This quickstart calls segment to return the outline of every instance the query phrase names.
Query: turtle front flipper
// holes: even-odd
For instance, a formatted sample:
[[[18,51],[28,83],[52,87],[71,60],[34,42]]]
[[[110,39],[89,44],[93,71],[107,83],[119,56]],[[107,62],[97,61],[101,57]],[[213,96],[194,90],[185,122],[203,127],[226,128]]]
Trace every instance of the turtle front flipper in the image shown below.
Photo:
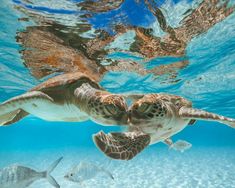
[[[4,125],[8,125],[14,123],[18,121],[29,114],[30,112],[30,110],[29,109],[35,107],[33,106],[37,106],[38,103],[50,103],[54,100],[47,95],[42,92],[38,91],[31,91],[33,92],[28,92],[24,94],[13,98],[1,104],[0,105],[0,126]]]
[[[188,119],[194,119],[210,121],[217,121],[221,123],[225,124],[231,127],[235,128],[235,119],[230,118],[226,117],[216,114],[208,112],[203,110],[191,108],[182,107],[179,111],[179,115],[183,118]]]
[[[141,132],[134,132],[116,133],[118,132],[106,134],[102,131],[98,133],[94,135],[93,134],[93,139],[96,145],[103,153],[109,157],[114,159],[125,160],[129,160],[136,156],[139,153],[146,147],[149,145],[150,141],[150,136]]]

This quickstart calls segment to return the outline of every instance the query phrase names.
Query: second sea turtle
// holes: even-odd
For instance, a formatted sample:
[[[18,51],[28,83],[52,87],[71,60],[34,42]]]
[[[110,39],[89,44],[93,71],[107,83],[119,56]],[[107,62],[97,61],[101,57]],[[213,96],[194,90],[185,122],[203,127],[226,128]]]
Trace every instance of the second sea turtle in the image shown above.
[[[131,106],[128,111],[129,117],[129,130],[125,132],[115,132],[107,134],[101,131],[93,136],[94,141],[99,149],[106,155],[114,159],[129,160],[134,157],[150,144],[154,144],[159,142],[163,142],[174,148],[174,144],[170,138],[184,129],[187,125],[194,124],[196,120],[216,121],[227,125],[235,129],[235,119],[229,118],[192,107],[192,103],[183,97],[168,94],[160,93],[161,94],[130,95],[130,97],[136,100]]]

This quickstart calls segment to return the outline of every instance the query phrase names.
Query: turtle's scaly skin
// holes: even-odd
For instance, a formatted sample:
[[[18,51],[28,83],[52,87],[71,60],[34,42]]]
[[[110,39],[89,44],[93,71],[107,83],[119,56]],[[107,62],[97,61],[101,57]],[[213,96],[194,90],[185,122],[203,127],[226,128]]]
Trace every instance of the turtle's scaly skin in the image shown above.
[[[139,125],[143,122],[147,122],[154,123],[151,121],[155,121],[152,119],[163,119],[172,116],[178,116],[178,112],[180,108],[184,106],[187,107],[192,107],[192,103],[189,101],[179,96],[172,95],[168,94],[147,94],[142,96],[144,97],[142,98],[141,98],[134,103],[130,108],[130,116],[131,120],[130,120],[133,125]]]
[[[235,128],[235,119],[229,118],[219,115],[201,110],[192,108],[192,103],[184,98],[178,96],[167,94],[150,94],[142,95],[126,95],[136,101],[132,105],[129,110],[129,132],[105,134],[101,132],[93,136],[94,141],[99,149],[108,156],[115,159],[125,160],[129,160],[131,159],[145,148],[149,144],[153,144],[159,142],[163,142],[167,144],[171,147],[175,147],[170,137],[184,129],[188,124],[192,124],[197,120],[218,121],[231,127]]]
[[[92,120],[98,123],[100,123],[104,125],[127,125],[128,118],[126,101],[125,100],[122,96],[109,93],[110,92],[95,89],[91,89],[90,85],[86,84],[83,84],[79,89],[75,90],[75,94],[77,97],[77,101],[83,110],[85,112],[89,115]]]
[[[184,98],[175,95],[165,94],[147,94],[142,98],[140,99],[133,104],[130,109],[130,121],[132,129],[136,130],[141,131],[151,136],[151,143],[155,143],[169,138],[182,130],[190,123],[194,120],[198,119],[200,120],[217,121],[235,128],[235,120],[230,118],[211,113],[205,111],[192,108],[192,103]]]
[[[192,103],[184,98],[178,96],[166,94],[145,94],[144,97],[136,101],[130,108],[130,119],[131,129],[141,131],[151,136],[151,143],[160,142],[158,141],[163,141],[168,138],[180,131],[188,125],[190,119],[184,119],[180,118],[178,113],[180,108],[184,106],[189,108],[192,107]]]
[[[106,134],[101,131],[99,133],[92,137],[97,146],[103,152],[109,157],[115,159],[129,160],[131,159],[140,152],[147,146],[149,145],[150,141],[150,136],[141,132],[116,133],[112,133]]]
[[[90,119],[104,125],[122,125],[127,124],[128,115],[126,114],[127,108],[124,98],[119,95],[114,95],[104,90],[93,80],[91,76],[78,72],[74,73],[70,73],[57,76],[46,81],[25,94],[13,98],[1,104],[0,105],[0,125],[8,125],[18,121],[30,113],[42,119],[53,121],[80,122]]]

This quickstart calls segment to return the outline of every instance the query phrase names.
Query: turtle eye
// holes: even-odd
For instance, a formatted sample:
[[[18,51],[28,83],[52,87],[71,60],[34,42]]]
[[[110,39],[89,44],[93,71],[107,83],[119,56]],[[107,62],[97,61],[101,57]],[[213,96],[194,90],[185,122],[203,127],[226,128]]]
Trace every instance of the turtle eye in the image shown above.
[[[151,106],[147,103],[143,103],[138,107],[138,111],[142,113],[147,112],[150,108]]]
[[[114,115],[116,115],[118,113],[118,109],[115,105],[111,104],[109,104],[105,106],[105,108],[109,114]]]
[[[179,107],[180,107],[181,103],[180,104],[180,100],[176,100],[175,103],[176,106]]]

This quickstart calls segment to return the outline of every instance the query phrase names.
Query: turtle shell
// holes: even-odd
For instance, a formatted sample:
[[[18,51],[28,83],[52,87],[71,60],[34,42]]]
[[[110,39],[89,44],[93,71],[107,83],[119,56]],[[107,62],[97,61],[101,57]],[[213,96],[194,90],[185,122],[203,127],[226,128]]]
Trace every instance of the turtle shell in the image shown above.
[[[79,72],[75,72],[71,73],[68,73],[56,76],[52,78],[51,78],[35,87],[30,91],[44,91],[53,90],[57,90],[61,88],[74,88],[74,89],[80,86],[84,83],[88,83],[93,87],[97,89],[101,89],[104,90],[102,88],[96,81],[92,76]]]

